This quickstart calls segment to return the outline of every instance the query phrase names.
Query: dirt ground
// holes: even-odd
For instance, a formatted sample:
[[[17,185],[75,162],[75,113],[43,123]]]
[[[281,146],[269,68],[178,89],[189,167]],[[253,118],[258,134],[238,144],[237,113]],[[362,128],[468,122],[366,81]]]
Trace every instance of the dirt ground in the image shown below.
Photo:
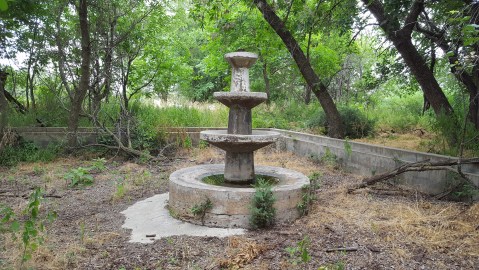
[[[320,172],[320,187],[316,192],[317,198],[312,207],[310,214],[289,225],[277,225],[269,230],[249,231],[244,235],[226,238],[177,236],[160,239],[151,244],[128,243],[130,231],[121,228],[125,217],[119,213],[141,199],[168,191],[168,175],[179,168],[200,164],[222,162],[223,153],[213,148],[181,150],[163,162],[152,164],[142,164],[115,158],[107,159],[106,168],[90,170],[95,182],[91,186],[71,188],[63,176],[72,169],[92,167],[93,154],[64,158],[51,163],[22,164],[15,167],[0,169],[0,204],[11,207],[17,214],[18,220],[26,220],[21,212],[28,204],[28,196],[34,186],[41,186],[47,196],[41,204],[40,219],[49,211],[56,211],[57,217],[53,223],[47,223],[42,235],[45,240],[22,267],[37,269],[316,269],[479,269],[479,203],[471,204],[437,201],[415,192],[407,192],[402,195],[382,195],[375,190],[366,190],[353,194],[345,192],[348,186],[361,180],[360,177],[288,153],[278,152],[271,148],[256,152],[256,164],[279,166],[297,170],[307,175]],[[13,240],[8,233],[0,234],[0,269],[19,269],[22,251],[21,238]]]

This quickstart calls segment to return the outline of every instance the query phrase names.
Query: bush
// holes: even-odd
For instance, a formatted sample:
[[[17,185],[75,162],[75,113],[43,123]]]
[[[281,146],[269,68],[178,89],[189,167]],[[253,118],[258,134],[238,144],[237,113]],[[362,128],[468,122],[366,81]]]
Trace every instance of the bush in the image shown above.
[[[0,153],[0,166],[5,166],[9,167],[17,165],[20,162],[35,162],[39,161],[46,162],[54,160],[57,157],[61,150],[61,146],[51,144],[46,148],[39,148],[31,142],[20,139],[16,145],[10,146],[5,147]]]
[[[265,180],[259,179],[255,185],[255,193],[253,197],[252,204],[250,210],[251,211],[250,224],[254,229],[259,228],[265,228],[269,227],[273,225],[276,213],[276,210],[273,206],[275,199],[271,188],[271,184]]]
[[[345,126],[345,137],[353,139],[359,138],[371,135],[373,134],[375,122],[374,120],[370,119],[363,113],[359,109],[355,108],[342,106],[338,108],[340,114],[342,118],[343,122]],[[328,129],[328,124],[325,113],[321,109],[314,117],[309,119],[305,125],[309,128],[317,128],[324,127],[326,134]]]

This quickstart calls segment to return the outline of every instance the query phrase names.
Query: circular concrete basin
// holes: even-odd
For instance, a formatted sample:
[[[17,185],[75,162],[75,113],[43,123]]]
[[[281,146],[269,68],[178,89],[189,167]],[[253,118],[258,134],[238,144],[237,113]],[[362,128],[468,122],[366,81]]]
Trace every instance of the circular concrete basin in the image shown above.
[[[253,130],[251,135],[233,134],[228,134],[226,130],[207,130],[200,132],[200,139],[204,140],[215,146],[228,152],[252,152],[256,150],[266,146],[278,140],[280,136],[278,132],[258,130]]]
[[[236,105],[247,108],[253,108],[267,100],[267,94],[262,92],[214,92],[213,96],[217,100],[229,108]]]
[[[170,175],[169,190],[169,205],[170,209],[179,219],[198,224],[219,227],[234,227],[249,228],[250,207],[255,190],[254,188],[218,186],[208,184],[201,181],[205,177],[224,173],[224,164],[215,164],[211,165],[202,165],[186,168],[176,171]],[[306,187],[310,184],[309,179],[304,175],[298,172],[284,168],[267,166],[256,166],[255,170],[256,174],[267,175],[280,179],[278,183],[271,188],[275,198],[274,208],[276,209],[276,223],[289,223],[301,216],[297,209],[297,205],[302,201],[302,197]],[[203,221],[197,218],[192,214],[191,209],[194,205],[198,205],[208,199],[212,202],[212,207],[206,214]]]

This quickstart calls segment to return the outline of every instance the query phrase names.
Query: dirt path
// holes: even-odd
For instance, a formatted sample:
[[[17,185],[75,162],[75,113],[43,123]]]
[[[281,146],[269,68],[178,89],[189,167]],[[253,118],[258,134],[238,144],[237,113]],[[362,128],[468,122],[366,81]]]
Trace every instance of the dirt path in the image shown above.
[[[314,203],[311,214],[287,226],[279,226],[263,231],[250,231],[245,236],[225,238],[177,236],[161,239],[151,244],[128,243],[129,231],[121,228],[125,216],[119,213],[139,200],[167,191],[168,174],[179,168],[205,163],[220,163],[223,154],[211,148],[178,152],[172,160],[161,164],[148,165],[122,161],[107,162],[104,170],[92,170],[94,184],[83,188],[70,188],[63,176],[73,168],[89,167],[93,164],[90,158],[84,160],[76,158],[63,159],[47,164],[23,164],[12,169],[0,169],[0,191],[6,191],[0,195],[0,203],[11,207],[21,216],[20,211],[26,207],[28,200],[20,196],[30,192],[30,188],[37,185],[44,188],[46,194],[56,194],[62,198],[48,198],[42,203],[41,216],[49,210],[56,210],[58,217],[53,224],[47,224],[45,240],[25,265],[36,269],[278,269],[479,269],[479,205],[434,201],[415,193],[402,197],[374,195],[366,192],[350,195],[345,192],[347,185],[359,181],[358,177],[344,173],[287,153],[279,153],[271,149],[259,152],[256,157],[256,164],[282,166],[297,170],[309,175],[315,172],[321,173],[321,186],[317,193],[318,200]],[[18,269],[21,250],[21,240],[13,241],[7,233],[0,236],[0,269]],[[335,251],[327,250],[347,247],[355,251]]]

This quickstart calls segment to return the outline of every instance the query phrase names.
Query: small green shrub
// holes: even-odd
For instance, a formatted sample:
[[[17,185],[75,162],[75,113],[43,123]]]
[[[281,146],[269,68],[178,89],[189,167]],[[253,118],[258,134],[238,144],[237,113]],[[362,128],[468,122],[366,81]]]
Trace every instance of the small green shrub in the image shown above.
[[[341,106],[338,109],[342,119],[345,126],[345,136],[352,139],[360,138],[372,135],[374,130],[375,121],[369,118],[362,112],[357,108]],[[306,126],[309,128],[320,128],[324,127],[327,134],[329,124],[328,124],[325,113],[321,110],[315,115],[306,122]]]
[[[33,253],[44,241],[43,237],[40,233],[45,230],[45,224],[53,222],[57,216],[56,212],[52,211],[46,212],[45,216],[40,216],[40,206],[43,199],[43,193],[41,189],[36,187],[30,196],[28,205],[23,211],[23,217],[18,219],[12,209],[8,207],[4,207],[0,209],[0,233],[10,232],[14,241],[18,240],[18,233],[21,233],[21,237],[23,250],[22,255],[22,264],[31,259]],[[23,231],[20,230],[23,224]]]
[[[255,183],[255,192],[252,200],[252,204],[250,208],[251,217],[250,218],[250,223],[251,227],[255,229],[260,228],[265,228],[269,227],[273,225],[276,213],[276,209],[274,207],[275,198],[272,191],[271,184],[261,179]]]
[[[96,158],[91,161],[91,165],[90,169],[96,171],[101,172],[105,170],[106,168],[106,162],[105,158]]]
[[[191,208],[191,212],[195,217],[199,217],[201,220],[202,224],[204,224],[204,218],[208,210],[212,209],[213,205],[211,200],[208,198],[206,198],[205,201],[201,202],[200,204],[196,204]]]
[[[317,199],[315,192],[316,190],[320,188],[320,178],[322,174],[318,172],[315,172],[309,176],[310,181],[310,185],[306,185],[302,187],[302,196],[301,200],[297,205],[296,207],[302,217],[303,216],[308,215],[311,208],[312,203]]]
[[[85,186],[93,184],[94,180],[92,175],[90,173],[91,168],[77,167],[79,168],[74,168],[64,175],[65,180],[70,180],[70,182],[69,186],[72,187],[81,186]]]
[[[288,252],[290,259],[291,264],[296,265],[303,263],[308,263],[312,258],[308,250],[310,246],[311,242],[308,236],[305,236],[302,240],[297,243],[296,246],[291,247],[287,247],[285,250]]]

